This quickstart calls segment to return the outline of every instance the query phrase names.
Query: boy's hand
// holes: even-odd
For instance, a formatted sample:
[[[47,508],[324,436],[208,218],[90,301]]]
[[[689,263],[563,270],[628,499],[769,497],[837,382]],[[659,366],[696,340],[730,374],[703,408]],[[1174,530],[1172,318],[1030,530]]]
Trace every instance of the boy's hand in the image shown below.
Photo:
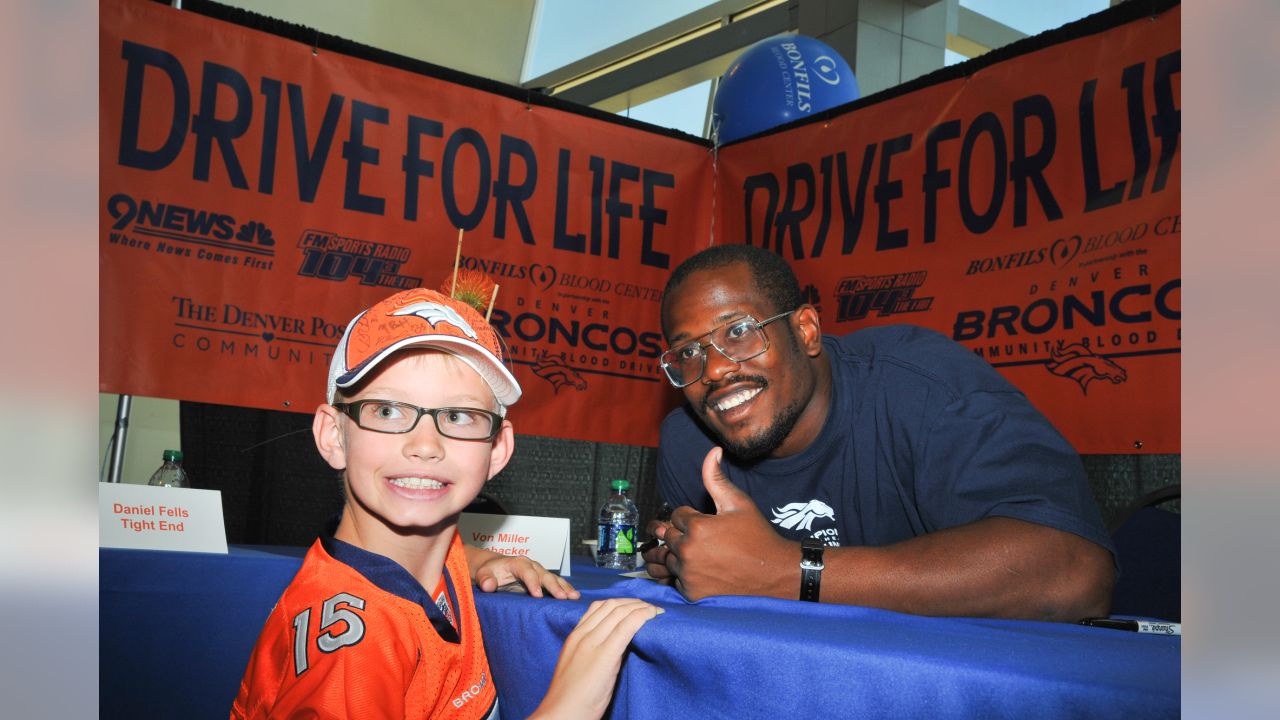
[[[464,544],[468,563],[472,571],[472,580],[482,592],[493,592],[506,585],[519,582],[532,597],[543,597],[545,592],[558,599],[578,599],[581,595],[569,582],[558,575],[547,570],[539,563],[524,557],[507,556]]]
[[[600,718],[608,707],[622,662],[622,657],[639,628],[664,610],[635,598],[611,598],[593,602],[566,640],[546,695],[531,718],[573,718],[577,720]]]

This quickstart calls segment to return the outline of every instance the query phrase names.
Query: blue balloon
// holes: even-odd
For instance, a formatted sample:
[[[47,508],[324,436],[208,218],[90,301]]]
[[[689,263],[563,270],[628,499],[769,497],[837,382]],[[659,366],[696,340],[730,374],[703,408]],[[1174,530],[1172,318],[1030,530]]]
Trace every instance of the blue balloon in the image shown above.
[[[743,51],[730,65],[720,83],[713,105],[713,125],[719,145],[858,99],[860,95],[856,79],[849,65],[834,49],[819,40],[801,35],[782,35],[760,41]]]

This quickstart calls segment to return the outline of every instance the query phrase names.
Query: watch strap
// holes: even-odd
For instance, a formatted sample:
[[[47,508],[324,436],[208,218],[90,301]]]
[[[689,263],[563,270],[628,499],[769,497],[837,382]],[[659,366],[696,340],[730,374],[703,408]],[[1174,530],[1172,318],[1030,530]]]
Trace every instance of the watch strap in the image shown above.
[[[825,545],[820,541],[812,539],[804,539],[801,544],[802,548],[801,569],[801,583],[799,599],[803,601],[818,602],[820,597],[821,575],[824,568],[823,555]]]

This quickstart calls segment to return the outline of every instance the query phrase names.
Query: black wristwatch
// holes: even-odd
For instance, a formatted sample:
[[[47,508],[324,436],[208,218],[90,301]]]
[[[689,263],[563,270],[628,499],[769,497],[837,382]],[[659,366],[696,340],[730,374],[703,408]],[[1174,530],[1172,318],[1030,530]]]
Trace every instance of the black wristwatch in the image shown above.
[[[818,602],[820,596],[821,574],[824,568],[823,555],[825,544],[818,540],[810,538],[802,540],[802,558],[800,563],[801,573],[801,584],[799,599],[803,601]]]

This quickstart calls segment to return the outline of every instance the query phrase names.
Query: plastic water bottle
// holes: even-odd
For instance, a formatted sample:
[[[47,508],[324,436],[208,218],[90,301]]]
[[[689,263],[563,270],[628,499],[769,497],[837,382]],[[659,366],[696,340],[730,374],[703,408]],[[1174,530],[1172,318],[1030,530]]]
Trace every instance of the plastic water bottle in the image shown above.
[[[181,451],[167,449],[162,453],[163,463],[153,474],[148,484],[154,486],[189,488],[190,486],[187,476],[181,465],[182,457]]]
[[[631,484],[626,480],[614,480],[609,484],[613,491],[600,509],[597,554],[596,563],[598,567],[623,570],[633,570],[635,566],[635,551],[636,529],[638,521],[638,509],[626,493]]]

